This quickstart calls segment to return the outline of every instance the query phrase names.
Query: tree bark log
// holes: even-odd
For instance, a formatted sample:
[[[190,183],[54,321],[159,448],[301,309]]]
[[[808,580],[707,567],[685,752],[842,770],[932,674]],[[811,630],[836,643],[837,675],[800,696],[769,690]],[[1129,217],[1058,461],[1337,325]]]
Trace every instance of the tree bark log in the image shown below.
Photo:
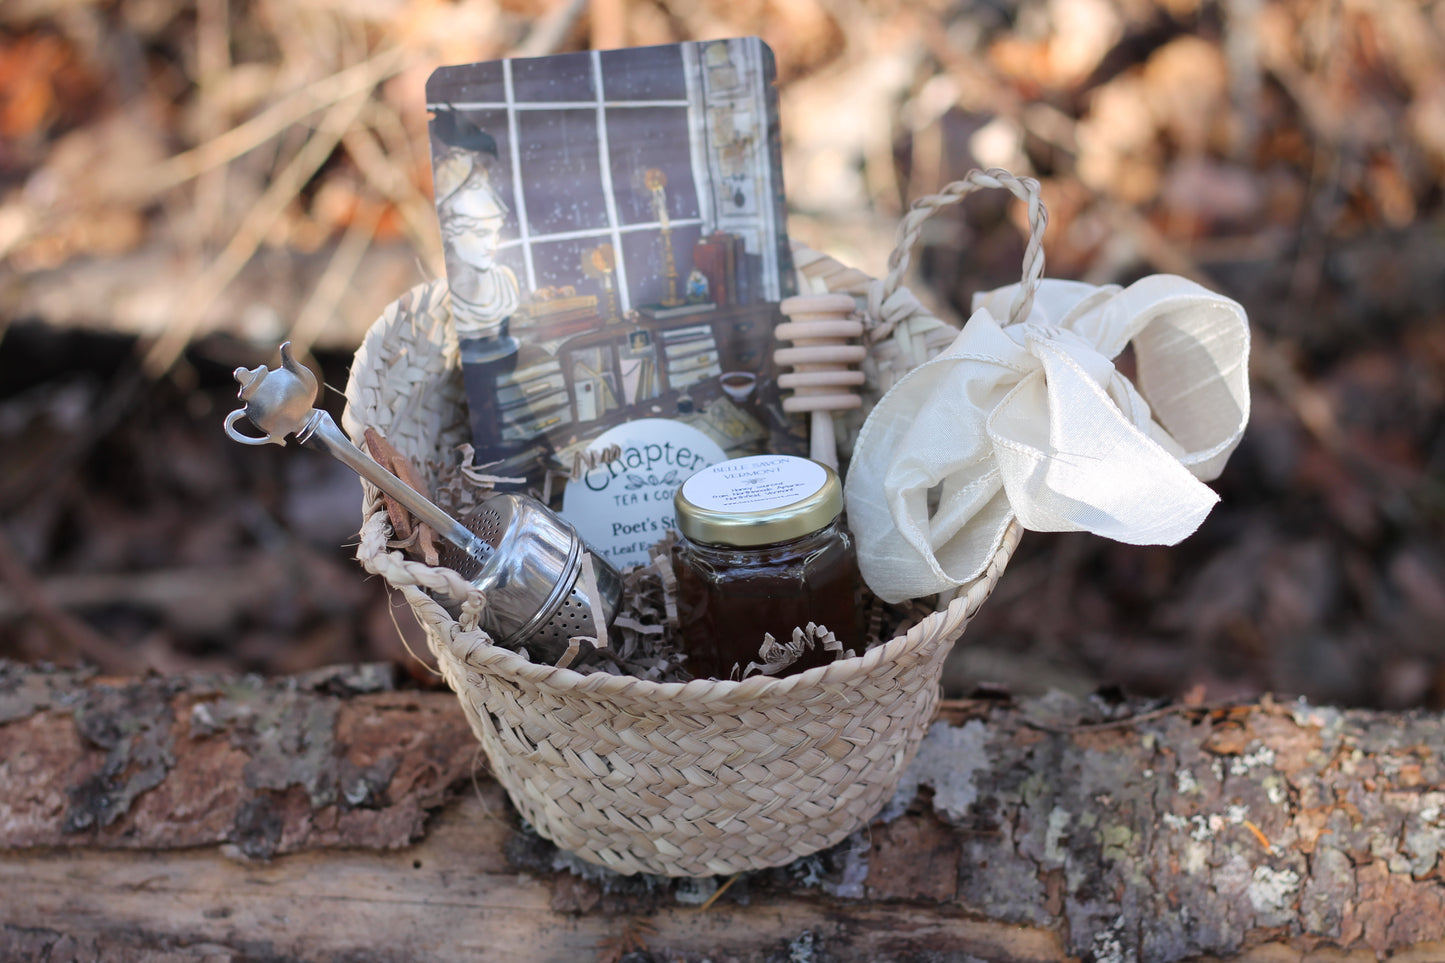
[[[1445,771],[1445,722],[1439,716],[1334,710],[1295,703],[1153,709],[1051,699],[952,702],[934,725],[895,802],[879,819],[833,850],[782,868],[725,879],[622,878],[584,865],[527,831],[492,780],[451,694],[392,691],[388,670],[347,666],[286,680],[187,677],[121,680],[0,664],[0,959],[98,961],[702,960],[1091,961],[1445,959]]]

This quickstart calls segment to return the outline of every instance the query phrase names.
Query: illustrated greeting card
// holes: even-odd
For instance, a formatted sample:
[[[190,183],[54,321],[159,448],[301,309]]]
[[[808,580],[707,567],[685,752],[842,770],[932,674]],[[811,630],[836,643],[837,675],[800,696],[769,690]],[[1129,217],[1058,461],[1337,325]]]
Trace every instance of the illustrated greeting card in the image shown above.
[[[804,425],[782,412],[771,355],[779,301],[795,293],[785,222],[773,56],[759,39],[745,38],[444,67],[427,84],[436,196],[478,463],[492,465],[494,474],[525,476],[534,487],[548,468],[567,470],[606,432],[612,448],[626,452],[627,424],[645,421],[646,444],[668,446],[666,421],[688,428],[669,450],[701,451],[700,434],[728,457],[764,451],[801,451]],[[606,473],[621,485],[646,486],[650,475],[640,461]],[[656,465],[652,480],[662,486],[675,466]]]

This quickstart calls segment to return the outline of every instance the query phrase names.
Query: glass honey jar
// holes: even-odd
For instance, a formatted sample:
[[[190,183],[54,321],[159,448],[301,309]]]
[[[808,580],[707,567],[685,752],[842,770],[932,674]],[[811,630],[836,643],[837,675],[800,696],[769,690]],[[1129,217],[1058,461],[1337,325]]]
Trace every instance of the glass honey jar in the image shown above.
[[[679,618],[690,672],[697,678],[737,679],[751,662],[764,662],[759,653],[766,633],[786,644],[795,630],[814,622],[832,632],[845,650],[862,651],[859,577],[853,540],[841,522],[843,491],[838,474],[824,464],[794,456],[761,454],[712,465],[690,476],[675,493],[676,527],[682,537],[673,552]],[[836,653],[824,649],[820,641],[779,674],[788,675],[833,662]]]

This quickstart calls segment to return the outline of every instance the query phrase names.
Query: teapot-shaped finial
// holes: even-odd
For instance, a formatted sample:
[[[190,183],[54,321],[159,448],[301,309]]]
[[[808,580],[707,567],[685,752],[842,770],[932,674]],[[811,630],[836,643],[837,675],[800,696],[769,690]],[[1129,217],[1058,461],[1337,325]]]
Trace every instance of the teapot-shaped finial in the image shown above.
[[[271,371],[263,364],[253,369],[238,366],[232,374],[241,387],[237,395],[246,405],[232,412],[226,419],[224,425],[227,434],[235,441],[251,445],[271,443],[285,446],[285,436],[303,432],[319,412],[314,407],[318,384],[314,373],[293,358],[289,341],[280,345],[281,367]],[[243,416],[267,434],[263,437],[247,435],[236,429],[235,422]]]

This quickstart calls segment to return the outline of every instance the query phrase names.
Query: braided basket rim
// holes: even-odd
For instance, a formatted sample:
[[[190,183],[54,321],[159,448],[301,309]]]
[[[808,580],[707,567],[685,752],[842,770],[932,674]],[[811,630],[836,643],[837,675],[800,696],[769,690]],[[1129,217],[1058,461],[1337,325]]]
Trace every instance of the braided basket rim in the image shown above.
[[[792,675],[780,677],[758,675],[742,680],[696,679],[686,682],[663,682],[604,672],[583,672],[529,660],[516,651],[491,643],[483,630],[458,628],[449,641],[455,655],[468,665],[562,693],[577,692],[605,698],[642,697],[672,701],[692,701],[724,707],[788,697],[798,690],[821,689],[826,683],[846,683],[858,677],[872,675],[884,662],[895,662],[902,653],[917,646],[940,642],[962,630],[986,601],[1020,541],[1023,528],[1015,520],[995,550],[986,575],[974,582],[942,609],[929,614],[905,631],[855,657],[842,659]],[[409,600],[414,607],[419,604],[433,608],[441,620],[457,623],[434,598],[423,594]],[[462,637],[476,636],[481,645],[463,646]],[[373,517],[385,518],[384,509]]]

